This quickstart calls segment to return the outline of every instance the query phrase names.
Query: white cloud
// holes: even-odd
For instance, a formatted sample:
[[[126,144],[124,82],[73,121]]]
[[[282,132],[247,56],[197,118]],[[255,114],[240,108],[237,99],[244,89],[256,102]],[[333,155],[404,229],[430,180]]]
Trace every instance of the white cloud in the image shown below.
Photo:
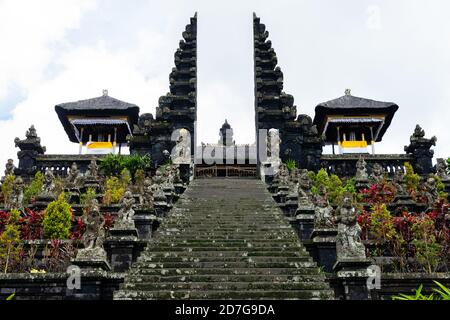
[[[285,91],[294,95],[299,112],[314,116],[314,108],[318,103],[341,96],[346,88],[351,88],[354,95],[399,103],[400,108],[383,142],[377,148],[378,152],[402,153],[417,122],[421,123],[428,136],[438,135],[437,157],[447,156],[450,139],[446,125],[450,101],[450,44],[447,40],[450,32],[450,23],[445,15],[450,6],[445,0],[432,7],[423,2],[407,0],[402,2],[374,1],[380,9],[380,29],[367,29],[368,7],[374,3],[366,1],[353,1],[342,4],[329,0],[327,4],[305,1],[294,2],[282,1],[275,6],[272,1],[222,2],[219,7],[207,1],[179,2],[168,4],[140,1],[129,3],[111,0],[53,1],[32,1],[0,0],[0,104],[16,92],[25,96],[24,100],[11,107],[12,119],[0,121],[0,167],[10,157],[15,158],[14,137],[23,138],[26,130],[33,122],[49,153],[77,152],[77,146],[69,142],[54,110],[54,104],[99,96],[102,89],[108,89],[111,96],[141,106],[141,112],[155,112],[159,97],[169,90],[168,74],[173,66],[173,55],[189,17],[197,10],[199,14],[198,107],[198,141],[215,142],[218,138],[218,131],[225,117],[230,121],[237,143],[252,143],[254,139],[253,65],[251,11],[256,11],[266,25],[285,77]]]

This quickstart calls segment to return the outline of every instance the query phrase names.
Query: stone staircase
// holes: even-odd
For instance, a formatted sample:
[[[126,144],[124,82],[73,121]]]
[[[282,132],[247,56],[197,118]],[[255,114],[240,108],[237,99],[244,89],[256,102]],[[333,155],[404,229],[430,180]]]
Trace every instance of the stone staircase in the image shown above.
[[[323,274],[312,260],[262,182],[255,179],[205,179],[193,181],[161,225],[155,236],[127,274],[122,288],[114,293],[114,299],[333,299],[334,295]]]

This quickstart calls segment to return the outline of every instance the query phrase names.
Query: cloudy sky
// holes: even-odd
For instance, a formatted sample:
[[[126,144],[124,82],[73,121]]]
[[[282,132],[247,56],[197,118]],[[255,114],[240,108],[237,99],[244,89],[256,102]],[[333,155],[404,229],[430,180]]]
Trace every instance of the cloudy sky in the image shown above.
[[[256,12],[267,27],[285,77],[285,92],[294,95],[298,112],[313,115],[317,104],[343,95],[346,88],[352,89],[352,95],[397,103],[400,107],[383,141],[377,148],[378,153],[402,153],[416,123],[420,123],[428,136],[437,135],[438,141],[435,150],[438,157],[450,156],[448,126],[450,115],[450,5],[450,1],[382,0],[234,1],[64,0],[0,0],[0,164],[17,155],[13,141],[16,136],[23,138],[27,128],[33,123],[49,153],[77,153],[77,144],[70,143],[54,111],[55,104],[100,96],[103,89],[108,89],[111,96],[140,106],[142,112],[154,113],[159,97],[169,90],[168,76],[173,64],[173,55],[189,17],[198,12],[198,141],[217,142],[219,128],[226,117],[233,127],[237,144],[254,142],[252,22],[252,11]]]

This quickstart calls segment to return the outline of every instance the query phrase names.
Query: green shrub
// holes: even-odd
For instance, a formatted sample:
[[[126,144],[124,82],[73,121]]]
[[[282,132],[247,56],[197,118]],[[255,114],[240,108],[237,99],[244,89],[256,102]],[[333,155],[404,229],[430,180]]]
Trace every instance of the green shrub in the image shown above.
[[[1,233],[0,238],[0,261],[2,269],[2,272],[7,273],[9,269],[20,261],[21,246],[19,226],[17,223],[10,223],[5,226],[5,230]]]
[[[43,227],[44,235],[47,239],[65,239],[69,238],[72,221],[72,217],[71,206],[67,202],[65,198],[64,193],[61,193],[56,201],[51,202],[47,207],[44,213],[43,223]]]
[[[318,194],[319,186],[323,185],[326,187],[330,203],[337,204],[340,200],[345,192],[349,192],[356,196],[355,179],[349,179],[345,181],[344,185],[342,181],[336,174],[328,175],[325,169],[321,168],[317,174],[313,172],[309,172],[308,174],[313,183],[312,184],[311,192],[314,194]]]
[[[420,177],[418,174],[414,173],[414,170],[412,166],[409,162],[405,162],[404,164],[405,168],[405,177],[404,177],[406,185],[409,191],[417,191],[420,181]]]
[[[147,155],[130,155],[126,157],[125,156],[123,164],[126,169],[128,169],[132,177],[135,177],[135,175],[138,169],[139,170],[148,171],[151,167],[151,160],[149,156]]]
[[[118,203],[122,197],[125,191],[122,181],[118,179],[120,178],[115,177],[111,177],[106,180],[106,186],[105,193],[103,199],[103,203],[108,204],[108,205],[112,203]]]
[[[42,191],[42,187],[44,182],[44,176],[39,170],[35,175],[34,179],[33,180],[29,186],[25,189],[24,194],[24,203],[28,203]]]
[[[84,205],[91,203],[92,200],[96,198],[97,195],[96,192],[95,188],[89,187],[86,191],[86,193],[81,194],[80,198],[80,202],[83,206]]]
[[[420,265],[424,268],[425,272],[431,273],[435,272],[440,260],[440,254],[442,251],[442,246],[437,240],[435,235],[436,233],[435,224],[433,220],[428,216],[424,216],[424,218],[419,220],[418,222],[413,225],[412,230],[414,239],[413,239],[412,243],[415,247],[416,251],[416,258]]]
[[[12,195],[14,182],[15,180],[15,176],[11,175],[7,176],[6,175],[5,179],[2,184],[1,189],[3,195],[5,208],[7,205],[10,201]]]
[[[100,168],[106,176],[118,176],[120,173],[124,168],[124,156],[119,154],[108,154],[107,156],[101,159],[100,158],[100,162],[99,166]]]

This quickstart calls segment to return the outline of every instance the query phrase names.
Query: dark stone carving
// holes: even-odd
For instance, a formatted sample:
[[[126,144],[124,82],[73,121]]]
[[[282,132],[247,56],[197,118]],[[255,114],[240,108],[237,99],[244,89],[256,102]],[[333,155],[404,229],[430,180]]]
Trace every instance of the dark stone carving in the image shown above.
[[[292,95],[283,92],[283,74],[281,70],[277,65],[278,61],[274,50],[271,41],[267,39],[269,34],[264,24],[260,23],[260,19],[254,14],[253,20],[254,36],[254,61],[255,83],[255,103],[257,147],[261,148],[265,141],[259,141],[260,137],[258,133],[260,129],[278,129],[280,134],[281,143],[280,148],[280,157],[283,162],[289,159],[295,160],[299,168],[304,168],[312,170],[319,170],[323,143],[322,139],[319,135],[317,129],[312,123],[312,119],[306,115],[299,115],[297,118],[297,108],[294,104],[294,99]],[[259,159],[258,153],[258,165],[266,159]]]
[[[36,164],[36,158],[37,156],[45,153],[46,149],[45,147],[41,146],[41,139],[37,135],[34,125],[30,125],[32,126],[27,130],[26,134],[26,139],[22,140],[16,137],[14,141],[16,146],[21,150],[17,154],[19,161],[19,168],[16,170],[18,175],[33,175],[37,171]]]
[[[432,160],[434,152],[431,147],[436,145],[437,138],[434,136],[430,139],[425,138],[425,133],[423,129],[417,124],[413,134],[410,138],[410,145],[404,148],[406,153],[412,155],[414,159],[412,164],[416,173],[423,175],[431,173],[433,169]]]

